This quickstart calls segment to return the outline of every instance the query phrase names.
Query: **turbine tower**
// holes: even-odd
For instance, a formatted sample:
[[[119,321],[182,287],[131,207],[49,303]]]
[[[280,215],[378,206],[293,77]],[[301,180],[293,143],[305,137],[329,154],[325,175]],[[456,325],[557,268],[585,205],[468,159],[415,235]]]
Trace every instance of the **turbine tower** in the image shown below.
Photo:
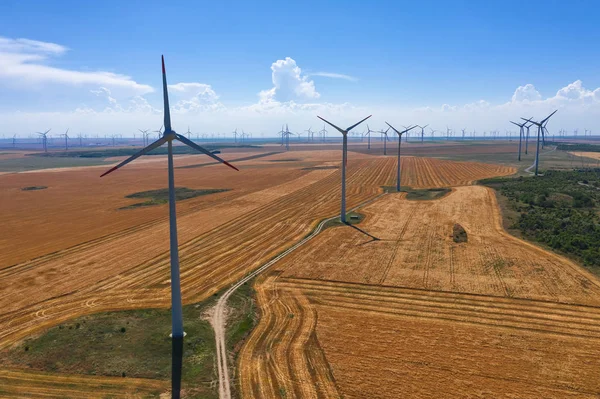
[[[525,153],[527,156],[528,152],[528,141],[530,134],[530,127],[533,126],[533,121],[532,123],[530,119],[527,123],[531,123],[529,125],[525,126],[524,126],[527,131],[525,139]],[[520,119],[524,119],[524,120],[526,119],[522,118]]]
[[[357,123],[345,129],[340,128],[330,122],[319,116],[317,117],[337,130],[341,133],[343,137],[342,160],[342,175],[341,190],[342,188],[341,197],[341,211],[340,218],[342,223],[346,223],[346,201],[345,197],[346,185],[346,174],[347,152],[347,138],[348,132],[372,116],[371,114],[365,118]]]
[[[530,120],[525,120],[527,121],[520,124],[512,121],[509,121],[520,128],[519,142],[518,153],[518,161],[521,161],[521,154],[522,142],[522,138],[524,134],[524,127],[529,121]]]
[[[421,143],[424,144],[424,132],[425,128],[429,126],[429,124],[425,125],[426,126],[415,125],[421,129]]]
[[[174,175],[172,141],[177,140],[198,151],[238,171],[238,169],[221,158],[183,136],[172,130],[171,123],[164,57],[162,57],[162,72],[164,107],[164,125],[165,129],[162,137],[132,156],[107,171],[100,176],[103,177],[129,163],[141,156],[166,143],[168,144],[168,169],[169,203],[170,241],[171,281],[172,328],[172,338],[182,339],[184,335],[182,309],[177,231]]]
[[[371,130],[368,124],[367,125],[367,131],[366,135],[368,136],[368,150],[372,149],[371,148],[371,132],[376,132],[372,130]]]
[[[402,134],[407,133],[414,128],[418,126],[416,125],[409,127],[402,131],[397,130],[392,126],[389,123],[385,122],[388,126],[394,130],[398,135],[398,147],[397,170],[397,177],[396,188],[397,192],[400,192],[401,169],[401,141]]]
[[[381,130],[376,132],[382,134],[382,135],[384,142],[384,156],[388,155],[387,154],[387,148],[386,144],[388,140],[387,132],[389,131],[389,126],[385,131]]]
[[[535,167],[535,176],[538,176],[539,156],[540,139],[540,135],[541,133],[548,121],[558,110],[556,110],[553,112],[548,116],[540,122],[536,122],[531,120],[528,121],[530,122],[538,127],[537,140],[536,148]]]

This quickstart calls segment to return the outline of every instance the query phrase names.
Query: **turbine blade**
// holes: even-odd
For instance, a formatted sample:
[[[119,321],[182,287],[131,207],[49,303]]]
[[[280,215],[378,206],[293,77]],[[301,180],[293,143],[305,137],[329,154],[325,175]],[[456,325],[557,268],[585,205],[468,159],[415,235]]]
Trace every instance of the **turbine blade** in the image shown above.
[[[203,153],[220,162],[223,163],[231,168],[236,170],[239,171],[239,169],[221,158],[202,147],[193,142],[182,135],[178,134],[174,134],[178,140],[191,147],[202,153]]]
[[[154,149],[159,147],[166,142],[169,138],[163,137],[151,144],[117,165],[101,175],[100,178],[114,171],[131,162],[141,156],[149,152]]]
[[[345,131],[337,126],[328,121],[323,118],[319,116],[317,116],[318,118],[322,120],[326,123],[338,130],[340,133],[345,134]]]
[[[373,115],[370,115],[368,116],[362,120],[355,124],[347,128],[346,131],[349,131],[371,117]]]
[[[405,133],[415,128],[416,127],[418,126],[416,125],[413,126],[408,128],[403,131],[402,133]]]
[[[536,123],[532,121],[532,118],[526,119],[521,117],[522,120],[527,121],[522,125],[524,125],[530,122],[535,124]]]
[[[542,124],[543,124],[551,118],[549,117],[551,117],[559,110],[555,110],[555,111],[550,114],[550,115],[540,122]]]
[[[401,133],[391,125],[387,122],[385,122],[388,126],[394,130],[398,135],[401,135]]]
[[[171,133],[171,125],[170,112],[168,95],[166,73],[164,60],[164,56],[161,56],[162,62],[162,68],[163,86],[164,108],[164,119],[165,133]]]

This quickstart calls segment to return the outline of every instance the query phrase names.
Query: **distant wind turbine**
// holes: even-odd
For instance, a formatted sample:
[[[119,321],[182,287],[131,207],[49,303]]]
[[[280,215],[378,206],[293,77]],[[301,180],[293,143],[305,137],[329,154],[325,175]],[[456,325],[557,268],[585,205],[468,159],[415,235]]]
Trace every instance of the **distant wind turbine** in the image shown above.
[[[397,133],[399,138],[398,140],[398,144],[397,167],[397,177],[396,188],[397,192],[400,192],[401,170],[401,138],[402,134],[408,133],[411,130],[416,127],[418,126],[416,125],[409,127],[402,131],[399,131],[387,122],[384,122]]]

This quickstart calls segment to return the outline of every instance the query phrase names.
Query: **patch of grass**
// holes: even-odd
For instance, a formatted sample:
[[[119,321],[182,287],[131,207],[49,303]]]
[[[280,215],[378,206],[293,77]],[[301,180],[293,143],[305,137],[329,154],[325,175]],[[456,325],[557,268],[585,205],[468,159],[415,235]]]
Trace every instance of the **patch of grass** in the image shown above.
[[[271,162],[296,162],[301,161],[301,159],[295,158],[291,158],[287,159],[271,160],[268,161]]]
[[[171,357],[172,341],[169,335],[171,327],[171,312],[167,309],[150,309],[101,313],[78,318],[50,329],[37,337],[27,339],[15,348],[0,353],[0,362],[4,365],[60,373],[134,377],[160,379],[171,379]],[[212,298],[204,303],[184,306],[183,310],[185,329],[182,384],[184,388],[204,397],[218,397],[215,391],[209,386],[214,377],[214,337],[212,329],[208,322],[203,319],[203,314],[213,302]]]
[[[168,200],[169,191],[166,187],[165,189],[151,190],[127,195],[126,198],[140,198],[147,199],[147,201],[126,206],[118,209],[129,209],[166,204]],[[175,193],[176,201],[184,200],[200,196],[229,191],[232,189],[191,189],[184,187],[175,187]]]
[[[406,198],[409,200],[431,200],[443,197],[445,195],[452,191],[450,188],[442,188],[420,189],[413,189],[409,187],[401,187],[400,192],[407,192]],[[396,186],[382,186],[384,192],[389,193],[396,193]]]
[[[32,191],[43,190],[49,188],[46,186],[27,186],[29,187],[24,187],[20,190],[25,191]]]
[[[323,230],[333,227],[347,225],[356,225],[361,223],[364,219],[366,215],[356,212],[350,212],[346,214],[346,218],[347,222],[346,223],[342,223],[339,217],[329,221],[323,226]]]
[[[237,289],[228,300],[228,305],[230,309],[228,316],[226,339],[228,349],[236,355],[239,351],[245,340],[257,323],[257,317],[254,297],[255,293],[253,287],[254,280],[250,280]]]

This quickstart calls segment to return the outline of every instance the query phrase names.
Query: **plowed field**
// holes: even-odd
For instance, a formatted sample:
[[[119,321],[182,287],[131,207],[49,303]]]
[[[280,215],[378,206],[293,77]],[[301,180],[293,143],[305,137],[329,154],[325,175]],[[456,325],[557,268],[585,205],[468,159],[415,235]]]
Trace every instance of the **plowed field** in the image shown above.
[[[372,398],[505,397],[533,398],[595,397],[600,394],[600,381],[594,376],[600,364],[600,284],[598,279],[570,261],[510,236],[504,231],[493,191],[479,186],[456,187],[449,195],[434,201],[407,201],[403,195],[389,194],[362,209],[367,218],[357,228],[339,227],[329,229],[280,262],[271,273],[257,281],[258,299],[264,316],[243,349],[240,358],[240,380],[244,397],[276,397],[285,391],[287,397],[368,397]],[[460,223],[468,233],[467,243],[455,243],[452,238],[453,223]]]

